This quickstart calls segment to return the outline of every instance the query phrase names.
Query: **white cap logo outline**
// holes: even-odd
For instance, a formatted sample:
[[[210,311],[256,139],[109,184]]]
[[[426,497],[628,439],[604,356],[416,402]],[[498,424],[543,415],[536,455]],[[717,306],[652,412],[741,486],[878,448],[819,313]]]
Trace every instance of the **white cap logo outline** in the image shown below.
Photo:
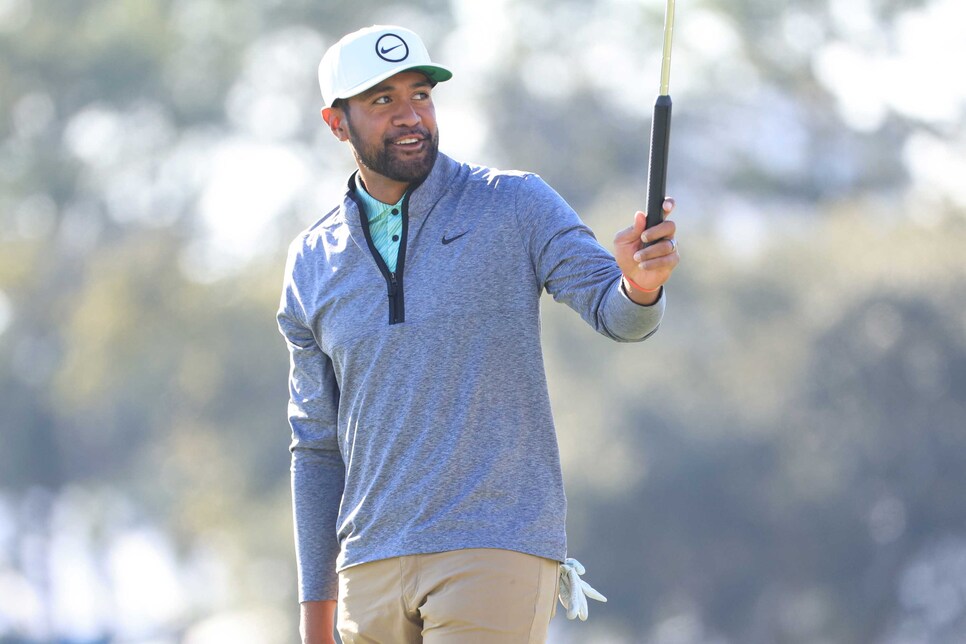
[[[407,43],[399,36],[393,33],[385,33],[377,41],[375,47],[376,54],[382,59],[388,62],[396,63],[405,60],[409,55],[409,48]]]

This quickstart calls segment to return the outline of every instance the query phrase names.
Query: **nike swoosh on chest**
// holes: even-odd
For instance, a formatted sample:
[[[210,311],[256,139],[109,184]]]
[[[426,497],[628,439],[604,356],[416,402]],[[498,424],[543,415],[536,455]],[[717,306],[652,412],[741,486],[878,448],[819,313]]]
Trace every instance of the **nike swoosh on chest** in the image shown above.
[[[464,230],[464,231],[451,235],[443,234],[442,239],[442,244],[447,245],[459,239],[468,234],[471,230]]]

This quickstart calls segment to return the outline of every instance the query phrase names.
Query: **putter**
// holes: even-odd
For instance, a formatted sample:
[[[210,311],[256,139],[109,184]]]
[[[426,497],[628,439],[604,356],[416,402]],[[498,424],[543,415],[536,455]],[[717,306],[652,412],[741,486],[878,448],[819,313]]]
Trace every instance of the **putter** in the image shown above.
[[[669,81],[675,0],[667,0],[665,22],[660,92],[654,107],[650,141],[650,146],[647,191],[646,229],[663,222],[663,203],[666,197],[666,185],[672,103],[669,93]]]

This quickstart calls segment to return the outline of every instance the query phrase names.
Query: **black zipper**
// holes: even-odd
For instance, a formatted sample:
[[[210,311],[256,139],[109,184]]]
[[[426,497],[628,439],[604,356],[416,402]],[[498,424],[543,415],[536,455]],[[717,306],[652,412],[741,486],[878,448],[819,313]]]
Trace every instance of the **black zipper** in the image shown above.
[[[389,316],[389,324],[395,324],[404,322],[405,314],[403,294],[401,287],[401,276],[397,277],[396,272],[389,272],[388,276]]]
[[[353,191],[351,195],[359,210],[361,222],[368,247],[385,279],[387,284],[390,325],[402,323],[405,321],[405,311],[403,279],[408,231],[408,203],[413,189],[409,189],[404,197],[401,207],[402,227],[395,272],[390,271],[385,261],[373,242],[366,212],[362,204]]]

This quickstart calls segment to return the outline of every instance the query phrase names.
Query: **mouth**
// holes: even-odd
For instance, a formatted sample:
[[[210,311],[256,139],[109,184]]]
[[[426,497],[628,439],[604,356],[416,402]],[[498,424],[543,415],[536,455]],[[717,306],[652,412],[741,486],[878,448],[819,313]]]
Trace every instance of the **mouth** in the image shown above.
[[[392,146],[396,148],[411,151],[415,151],[421,149],[427,138],[426,136],[417,134],[408,134],[391,141]]]

